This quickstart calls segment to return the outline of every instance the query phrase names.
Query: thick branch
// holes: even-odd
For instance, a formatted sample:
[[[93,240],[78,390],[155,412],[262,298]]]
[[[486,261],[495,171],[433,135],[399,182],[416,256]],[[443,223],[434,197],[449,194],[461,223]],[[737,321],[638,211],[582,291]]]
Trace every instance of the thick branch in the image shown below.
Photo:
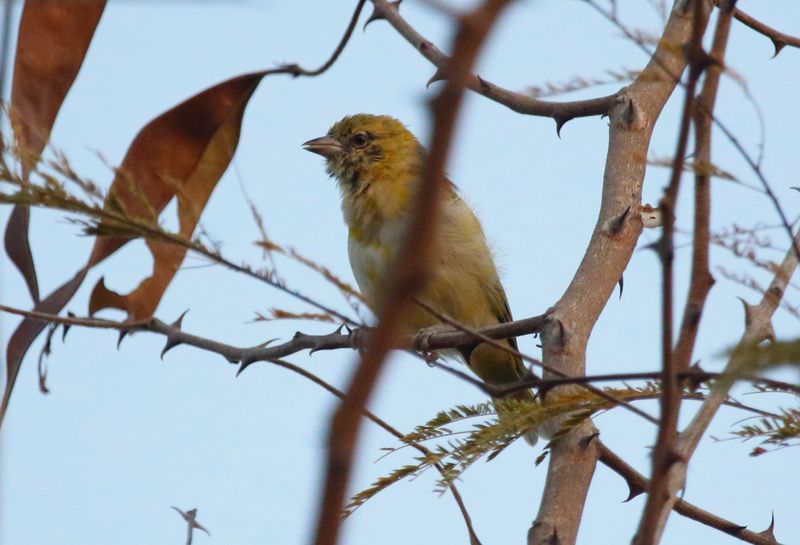
[[[629,261],[642,228],[639,211],[648,148],[653,126],[685,67],[684,47],[690,40],[691,18],[678,8],[683,2],[677,2],[666,25],[660,43],[645,69],[631,86],[619,93],[610,115],[609,144],[599,217],[589,245],[577,272],[566,292],[552,310],[551,318],[542,335],[545,362],[571,375],[584,375],[586,345],[595,323]],[[574,545],[586,495],[597,459],[597,448],[585,440],[596,432],[591,425],[587,424],[567,434],[560,442],[561,450],[554,450],[548,470],[547,490],[528,540],[531,545],[549,543],[556,536],[561,544]],[[568,463],[561,463],[562,455]]]

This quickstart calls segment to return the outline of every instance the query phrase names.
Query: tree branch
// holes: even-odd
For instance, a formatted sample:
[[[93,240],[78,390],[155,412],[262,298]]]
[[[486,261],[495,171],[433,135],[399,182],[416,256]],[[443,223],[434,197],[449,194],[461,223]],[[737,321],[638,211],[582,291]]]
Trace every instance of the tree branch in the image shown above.
[[[610,115],[609,142],[599,217],[583,260],[566,292],[552,310],[551,317],[542,333],[544,361],[570,375],[584,375],[586,346],[594,325],[629,261],[642,229],[640,214],[642,187],[650,138],[654,124],[687,64],[683,51],[691,36],[691,17],[681,10],[682,2],[676,2],[657,48],[647,65],[633,84],[619,93]],[[529,538],[529,545],[543,545],[557,538],[561,544],[574,545],[588,488],[591,481],[598,454],[596,446],[587,439],[597,432],[588,421],[560,439],[551,455],[545,494]],[[555,421],[553,428],[558,429],[559,423]]]
[[[747,530],[746,526],[742,526],[704,510],[682,499],[678,499],[673,508],[679,514],[725,533],[746,542],[756,545],[780,545],[777,541],[763,534]],[[599,460],[609,468],[624,478],[628,485],[630,492],[627,502],[640,494],[649,490],[651,483],[642,475],[610,449],[605,444],[598,440],[599,452]]]
[[[734,350],[723,372],[723,378],[715,382],[709,395],[684,431],[679,434],[675,444],[673,462],[665,478],[666,486],[666,497],[661,500],[657,513],[656,538],[660,536],[679,492],[684,486],[689,461],[714,416],[727,398],[729,391],[745,365]],[[800,232],[798,232],[781,266],[777,268],[773,280],[757,306],[746,305],[746,328],[737,348],[755,344],[767,339],[775,338],[770,320],[781,300],[791,277],[798,265],[798,255],[795,248],[800,241]]]
[[[775,50],[773,58],[778,55],[786,45],[800,49],[800,38],[789,35],[777,30],[754,18],[736,7],[734,11],[734,16],[737,20],[759,33],[769,38],[773,43]],[[723,0],[718,0],[719,4]]]
[[[465,84],[468,89],[522,114],[554,118],[558,130],[568,121],[578,117],[597,116],[607,114],[617,101],[616,94],[593,99],[568,102],[556,102],[540,100],[528,95],[505,89],[475,74],[468,74]],[[370,0],[374,6],[375,12],[370,19],[384,19],[410,44],[437,69],[429,83],[445,79],[446,67],[451,59],[434,44],[423,36],[400,15],[399,9],[395,9],[391,3],[385,0]]]

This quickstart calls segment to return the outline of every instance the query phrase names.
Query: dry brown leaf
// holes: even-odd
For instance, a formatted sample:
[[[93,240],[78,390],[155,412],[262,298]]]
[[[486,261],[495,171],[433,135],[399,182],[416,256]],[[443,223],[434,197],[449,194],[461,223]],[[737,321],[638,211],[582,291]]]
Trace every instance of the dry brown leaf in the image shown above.
[[[207,200],[229,163],[237,146],[242,117],[249,100],[265,73],[256,72],[229,79],[194,96],[156,118],[143,128],[132,143],[110,189],[106,208],[125,211],[128,215],[155,223],[159,215],[171,200],[177,196],[180,234],[190,237]],[[91,312],[110,307],[125,310],[133,320],[151,317],[185,255],[187,249],[159,241],[147,241],[155,260],[153,274],[128,295],[119,295],[106,288],[101,279],[90,298]],[[35,311],[57,315],[77,291],[89,270],[128,242],[129,238],[98,236],[87,264],[70,280],[34,307]],[[44,322],[25,319],[13,334],[7,348],[7,367],[8,377],[0,414],[1,423],[22,360],[29,347],[46,326]]]
[[[47,142],[58,112],[68,91],[77,75],[106,4],[106,0],[83,0],[66,3],[59,0],[26,1],[21,17],[15,62],[11,104],[11,117],[22,167],[23,179],[26,180],[37,163]],[[30,212],[28,206],[16,206],[11,213],[5,232],[4,242],[7,255],[23,276],[35,303],[39,302],[38,280],[28,239]]]

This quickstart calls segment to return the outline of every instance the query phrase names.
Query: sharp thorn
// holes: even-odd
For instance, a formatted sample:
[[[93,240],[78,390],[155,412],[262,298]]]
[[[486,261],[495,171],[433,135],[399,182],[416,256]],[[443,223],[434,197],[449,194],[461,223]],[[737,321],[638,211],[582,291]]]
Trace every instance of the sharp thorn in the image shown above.
[[[163,362],[164,355],[170,350],[176,346],[184,343],[176,339],[172,336],[168,334],[167,339],[164,347],[161,352],[160,357]]]
[[[623,230],[626,219],[632,207],[628,206],[623,213],[609,221],[608,232],[613,236],[617,235]]]
[[[372,13],[362,27],[362,31],[365,31],[367,26],[371,23],[375,21],[382,20],[386,20],[386,14],[382,8],[375,6]],[[399,14],[399,7],[402,1],[403,0],[396,0],[388,3],[388,8]]]
[[[119,350],[121,343],[123,340],[131,331],[130,329],[120,329],[117,344],[117,349]]]
[[[273,338],[257,345],[258,348],[263,348],[280,339],[278,338]],[[297,335],[303,335],[299,332],[298,331],[296,335],[295,336],[296,339]]]
[[[71,324],[65,324],[63,325],[62,334],[62,342],[64,342],[67,334],[71,326]],[[69,310],[66,315],[70,318],[73,318],[77,315]]]
[[[619,291],[619,298],[621,301],[622,294],[623,296],[624,282],[624,275],[621,275],[618,281]]]
[[[444,73],[441,68],[437,67],[436,71],[426,83],[426,90],[433,83],[440,81],[444,81],[446,78]]]
[[[237,378],[241,375],[244,370],[254,363],[255,360],[249,357],[246,357],[241,360],[239,369],[237,371],[236,376]]]
[[[553,118],[555,119],[556,125],[557,136],[560,140],[561,136],[561,131],[562,127],[566,124],[567,121],[569,121],[569,118],[561,117],[557,116]]]
[[[772,57],[770,57],[774,59],[783,49],[786,45],[786,43],[782,41],[777,39],[773,39],[774,53]]]
[[[774,534],[774,530],[775,522],[774,511],[771,516],[771,521],[769,526],[764,530],[758,533],[758,534],[769,538],[773,540],[777,540]]]
[[[638,496],[645,492],[645,489],[637,484],[636,483],[628,482],[629,490],[629,494],[627,498],[622,503],[626,503],[632,500]]]
[[[182,322],[186,314],[188,313],[189,309],[186,309],[171,325],[172,327],[177,329],[180,330],[182,329]]]

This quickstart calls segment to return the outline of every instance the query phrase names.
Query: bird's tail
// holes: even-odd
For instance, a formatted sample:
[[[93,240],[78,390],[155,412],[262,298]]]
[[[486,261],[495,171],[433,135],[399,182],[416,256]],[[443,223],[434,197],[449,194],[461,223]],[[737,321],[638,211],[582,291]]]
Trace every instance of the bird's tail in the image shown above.
[[[465,357],[473,371],[486,383],[498,386],[518,383],[526,377],[526,370],[520,358],[516,355],[484,343],[476,346]],[[504,399],[513,399],[534,402],[535,398],[532,390],[522,390],[509,395]],[[528,444],[534,446],[538,440],[538,434],[535,429],[526,431],[523,436]],[[497,416],[503,418],[502,409]]]

